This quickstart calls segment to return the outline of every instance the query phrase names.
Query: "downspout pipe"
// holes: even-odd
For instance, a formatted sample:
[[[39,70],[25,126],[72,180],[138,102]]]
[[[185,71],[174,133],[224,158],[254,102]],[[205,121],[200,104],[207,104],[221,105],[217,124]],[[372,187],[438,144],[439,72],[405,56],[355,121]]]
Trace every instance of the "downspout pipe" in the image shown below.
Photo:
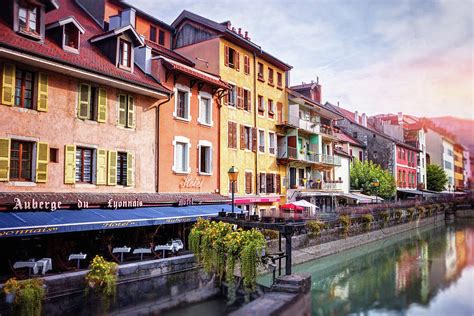
[[[156,136],[155,134],[156,140],[155,139],[156,145],[156,193],[160,192],[159,187],[159,178],[160,172],[159,174],[159,169],[160,163],[159,165],[160,153],[160,139],[159,135],[160,123],[160,106],[170,101],[173,94],[174,93],[170,93],[167,98],[163,101],[157,104],[156,109]]]

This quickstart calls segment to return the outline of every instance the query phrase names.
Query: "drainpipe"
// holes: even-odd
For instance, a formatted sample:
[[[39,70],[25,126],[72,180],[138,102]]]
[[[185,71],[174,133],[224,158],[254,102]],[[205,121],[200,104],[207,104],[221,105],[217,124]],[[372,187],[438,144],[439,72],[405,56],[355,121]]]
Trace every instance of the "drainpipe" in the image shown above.
[[[216,160],[217,160],[217,171],[218,169],[217,176],[217,189],[219,190],[219,194],[221,194],[221,188],[220,183],[221,171],[220,169],[221,165],[220,163],[221,159],[220,155],[221,151],[220,152],[221,146],[221,118],[220,120],[221,114],[221,109],[222,107],[221,100],[228,92],[225,90],[220,90],[216,91],[217,96],[217,100],[216,100],[218,108],[217,117],[218,127],[217,125],[218,131],[217,153],[218,156]]]
[[[257,62],[256,59],[257,55],[254,51],[253,54],[254,60],[253,64],[253,68],[254,74],[253,78],[254,98],[254,124],[256,131],[257,135],[257,147],[255,153],[255,182],[256,194],[260,196],[259,188],[257,187],[258,183],[257,177],[259,177],[258,170],[258,135],[257,120],[258,104],[257,106],[258,99],[256,81],[257,75],[256,66]],[[254,214],[256,214],[255,211],[254,209]]]
[[[160,163],[159,165],[160,149],[160,144],[159,140],[160,140],[159,134],[160,122],[160,114],[159,109],[160,111],[160,106],[170,101],[171,97],[174,93],[170,93],[167,98],[167,99],[159,103],[156,107],[156,159],[156,191],[158,194],[159,190],[159,169]]]

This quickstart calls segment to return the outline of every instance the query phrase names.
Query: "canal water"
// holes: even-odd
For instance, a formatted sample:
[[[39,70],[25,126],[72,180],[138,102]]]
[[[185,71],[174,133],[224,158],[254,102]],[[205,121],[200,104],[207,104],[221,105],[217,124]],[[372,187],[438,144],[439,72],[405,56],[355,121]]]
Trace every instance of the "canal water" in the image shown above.
[[[303,272],[312,274],[312,315],[434,315],[469,316],[474,315],[474,221],[461,223],[432,226],[416,230],[358,247],[345,252],[297,265],[292,269],[296,273]],[[225,312],[223,300],[214,300],[171,311],[169,315],[193,315],[205,313],[205,315],[223,315]],[[269,284],[272,276],[263,276],[259,281],[264,284]]]

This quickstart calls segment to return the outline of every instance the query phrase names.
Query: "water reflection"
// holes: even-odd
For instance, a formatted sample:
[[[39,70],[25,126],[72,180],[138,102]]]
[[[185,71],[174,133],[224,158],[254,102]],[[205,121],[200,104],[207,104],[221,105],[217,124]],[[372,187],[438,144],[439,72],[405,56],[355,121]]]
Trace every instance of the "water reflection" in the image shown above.
[[[459,226],[439,227],[422,232],[411,232],[408,238],[400,237],[388,239],[382,242],[370,244],[348,252],[304,264],[296,267],[295,272],[310,272],[312,276],[313,315],[377,314],[446,315],[446,311],[452,315],[474,315],[474,309],[472,297],[474,280],[474,224]]]

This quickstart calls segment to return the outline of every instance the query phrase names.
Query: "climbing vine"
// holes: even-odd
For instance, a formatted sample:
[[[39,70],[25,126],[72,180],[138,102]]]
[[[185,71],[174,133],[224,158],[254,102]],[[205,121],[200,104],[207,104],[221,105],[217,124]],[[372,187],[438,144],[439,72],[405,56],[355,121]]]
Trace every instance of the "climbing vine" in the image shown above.
[[[234,229],[232,224],[221,222],[212,222],[198,218],[198,221],[191,230],[189,237],[189,248],[194,252],[197,259],[203,266],[204,270],[209,273],[215,273],[221,282],[225,274],[225,280],[228,286],[228,300],[231,305],[235,300],[235,278],[234,274],[237,263],[240,263],[240,269],[245,289],[248,293],[254,291],[256,287],[257,268],[261,261],[261,255],[266,245],[264,236],[261,232],[254,229],[250,230]]]

